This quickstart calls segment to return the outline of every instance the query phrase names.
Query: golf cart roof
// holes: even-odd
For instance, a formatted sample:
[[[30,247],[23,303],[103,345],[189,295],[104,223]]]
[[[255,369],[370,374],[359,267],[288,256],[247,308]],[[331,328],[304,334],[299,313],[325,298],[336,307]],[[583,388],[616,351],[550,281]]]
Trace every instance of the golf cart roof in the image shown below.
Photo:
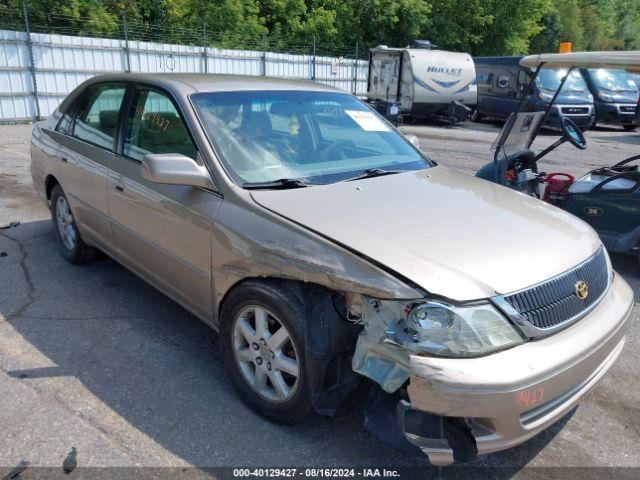
[[[582,52],[558,54],[548,54],[530,55],[525,57],[520,60],[521,65],[527,67],[535,68],[544,63],[547,67],[566,68],[608,68],[625,69],[626,71],[640,73],[640,51],[615,51],[611,52]]]

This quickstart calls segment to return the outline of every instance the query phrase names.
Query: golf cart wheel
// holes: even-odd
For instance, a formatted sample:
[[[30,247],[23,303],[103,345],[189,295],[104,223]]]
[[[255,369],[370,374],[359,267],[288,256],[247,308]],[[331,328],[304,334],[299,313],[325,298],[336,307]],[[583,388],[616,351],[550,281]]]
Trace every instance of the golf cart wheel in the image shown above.
[[[310,414],[312,409],[306,373],[303,326],[305,310],[302,299],[287,283],[249,281],[231,292],[224,302],[220,316],[219,344],[225,367],[232,383],[242,400],[257,413],[273,421],[288,424],[298,423]]]
[[[72,213],[66,197],[62,189],[59,185],[55,185],[51,192],[51,208],[52,220],[55,234],[63,256],[70,262],[76,264],[89,262],[96,259],[100,256],[100,252],[96,249],[88,245],[83,241]]]
[[[625,131],[635,131],[637,127],[636,125],[630,124],[623,124],[622,126]]]

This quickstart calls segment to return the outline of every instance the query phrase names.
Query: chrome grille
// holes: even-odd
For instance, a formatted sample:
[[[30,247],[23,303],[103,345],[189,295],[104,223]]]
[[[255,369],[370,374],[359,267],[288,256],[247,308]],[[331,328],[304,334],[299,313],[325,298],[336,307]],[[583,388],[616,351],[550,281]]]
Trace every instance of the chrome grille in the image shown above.
[[[589,108],[587,107],[563,107],[562,106],[561,111],[563,114],[574,115],[578,114],[583,115],[588,114],[589,112]]]
[[[521,317],[537,328],[546,329],[560,325],[565,322],[574,318],[595,304],[605,292],[609,283],[609,275],[605,250],[601,249],[595,255],[575,268],[548,281],[526,290],[502,297]],[[588,285],[588,295],[586,299],[580,299],[576,293],[576,284],[581,281],[585,281]]]

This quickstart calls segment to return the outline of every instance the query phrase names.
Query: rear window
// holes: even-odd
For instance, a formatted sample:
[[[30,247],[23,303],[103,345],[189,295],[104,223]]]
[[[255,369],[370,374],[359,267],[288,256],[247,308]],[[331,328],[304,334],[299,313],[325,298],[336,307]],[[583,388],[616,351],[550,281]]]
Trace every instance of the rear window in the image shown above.
[[[84,93],[82,103],[75,120],[73,128],[73,136],[79,139],[107,149],[112,150],[116,133],[120,108],[125,92],[125,87],[120,85],[96,85],[87,89]]]

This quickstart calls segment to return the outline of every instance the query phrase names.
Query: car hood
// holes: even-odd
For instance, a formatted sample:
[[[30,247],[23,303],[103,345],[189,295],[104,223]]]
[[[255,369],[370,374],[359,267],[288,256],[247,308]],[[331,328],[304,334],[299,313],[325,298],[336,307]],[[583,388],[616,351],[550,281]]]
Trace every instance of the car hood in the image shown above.
[[[594,231],[584,222],[551,205],[492,183],[438,166],[428,169],[348,182],[286,190],[257,190],[251,192],[253,199],[262,206],[337,242],[398,274],[433,294],[461,301],[482,298],[512,292],[551,278],[573,267],[597,251],[601,243]]]
[[[603,102],[606,103],[617,103],[636,104],[638,101],[638,94],[634,92],[609,92],[605,90],[602,92],[611,96],[612,100],[611,102]]]
[[[560,92],[554,103],[554,104],[558,105],[567,104],[592,104],[593,99],[589,97],[589,92],[585,90],[586,91],[578,91]]]

